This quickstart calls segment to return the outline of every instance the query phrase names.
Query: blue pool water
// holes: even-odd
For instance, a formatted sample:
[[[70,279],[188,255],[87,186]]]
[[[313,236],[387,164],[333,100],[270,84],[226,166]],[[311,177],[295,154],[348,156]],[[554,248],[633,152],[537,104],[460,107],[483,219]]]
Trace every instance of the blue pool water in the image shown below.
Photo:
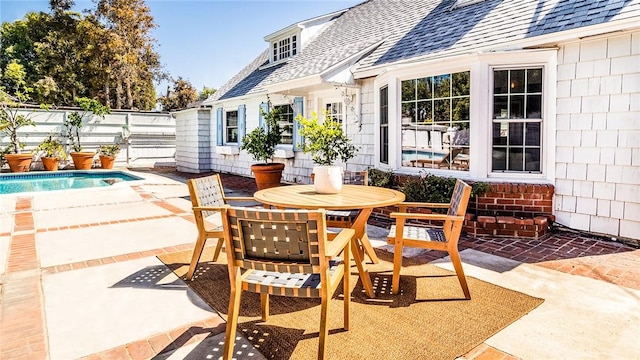
[[[0,175],[0,194],[5,194],[27,192],[36,192],[73,189],[109,186],[117,182],[139,180],[144,179],[139,177],[127,174],[121,171],[58,171],[56,172],[38,172],[14,174],[4,174]]]
[[[409,160],[407,161],[416,160],[439,160],[448,154],[446,153],[440,152],[436,150],[432,151],[424,150],[416,150],[402,149],[402,160]]]

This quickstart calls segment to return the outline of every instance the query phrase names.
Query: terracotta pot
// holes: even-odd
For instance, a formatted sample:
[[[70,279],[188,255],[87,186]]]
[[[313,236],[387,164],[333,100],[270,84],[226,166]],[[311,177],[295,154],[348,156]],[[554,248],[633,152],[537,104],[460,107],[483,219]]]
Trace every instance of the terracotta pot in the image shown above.
[[[59,166],[59,159],[55,157],[43,157],[41,158],[43,165],[44,169],[48,171],[57,171]]]
[[[114,165],[115,160],[115,156],[102,155],[102,153],[99,157],[101,163],[101,167],[104,169],[112,169]]]
[[[279,186],[285,165],[282,163],[270,163],[266,164],[256,164],[251,166],[251,169],[254,175],[256,182],[258,190]]]
[[[96,153],[90,152],[71,152],[70,154],[72,158],[74,165],[75,170],[88,170],[92,168],[93,159]]]
[[[33,153],[22,153],[18,154],[4,154],[5,159],[9,165],[11,172],[27,172],[30,170],[30,166],[33,159]]]

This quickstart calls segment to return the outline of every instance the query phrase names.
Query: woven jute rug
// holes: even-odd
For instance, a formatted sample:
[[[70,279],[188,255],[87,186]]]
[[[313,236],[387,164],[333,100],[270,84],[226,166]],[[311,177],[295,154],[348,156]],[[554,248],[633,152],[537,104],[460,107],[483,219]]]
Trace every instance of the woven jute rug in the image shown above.
[[[467,276],[472,299],[465,300],[457,278],[454,273],[416,259],[404,259],[399,295],[391,295],[392,253],[377,249],[381,262],[376,265],[367,263],[376,293],[376,299],[369,299],[364,292],[355,265],[351,271],[352,296],[350,331],[343,330],[342,285],[338,289],[330,302],[329,316],[328,359],[453,359],[468,352],[488,338],[540,305],[543,300]],[[260,320],[260,300],[258,294],[243,291],[238,330],[268,359],[313,359],[317,357],[318,336],[320,315],[320,301],[316,299],[295,299],[272,296],[270,303],[270,318],[266,323]],[[223,252],[216,263],[201,261],[194,280],[185,282],[204,300],[226,320],[230,288],[225,255]],[[191,254],[187,250],[158,257],[182,279],[186,273]],[[206,248],[201,259],[212,259],[212,248]]]

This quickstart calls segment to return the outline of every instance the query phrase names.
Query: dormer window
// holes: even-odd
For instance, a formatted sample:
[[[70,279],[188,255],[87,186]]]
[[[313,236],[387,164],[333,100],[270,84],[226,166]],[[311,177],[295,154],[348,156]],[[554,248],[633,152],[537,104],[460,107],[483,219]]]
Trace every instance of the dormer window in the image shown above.
[[[272,43],[272,62],[276,62],[293,56],[297,54],[298,46],[298,39],[297,35],[291,35],[277,40]]]

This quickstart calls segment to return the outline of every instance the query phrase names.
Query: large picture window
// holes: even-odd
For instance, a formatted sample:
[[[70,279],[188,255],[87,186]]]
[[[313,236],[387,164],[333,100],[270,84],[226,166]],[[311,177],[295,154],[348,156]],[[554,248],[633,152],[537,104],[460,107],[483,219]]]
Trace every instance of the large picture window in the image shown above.
[[[424,167],[463,170],[468,171],[469,167],[470,107],[470,71],[446,74],[402,81],[401,88],[401,101],[402,166],[409,167]]]
[[[279,111],[280,117],[279,125],[283,132],[281,138],[281,144],[293,144],[293,131],[294,115],[293,110],[290,105],[278,105],[273,108]]]
[[[542,103],[542,96],[543,68],[529,68],[527,69],[493,69],[493,81],[494,87],[493,96],[492,149],[492,172],[518,172],[541,173]]]
[[[238,111],[226,111],[226,143],[238,143]]]

